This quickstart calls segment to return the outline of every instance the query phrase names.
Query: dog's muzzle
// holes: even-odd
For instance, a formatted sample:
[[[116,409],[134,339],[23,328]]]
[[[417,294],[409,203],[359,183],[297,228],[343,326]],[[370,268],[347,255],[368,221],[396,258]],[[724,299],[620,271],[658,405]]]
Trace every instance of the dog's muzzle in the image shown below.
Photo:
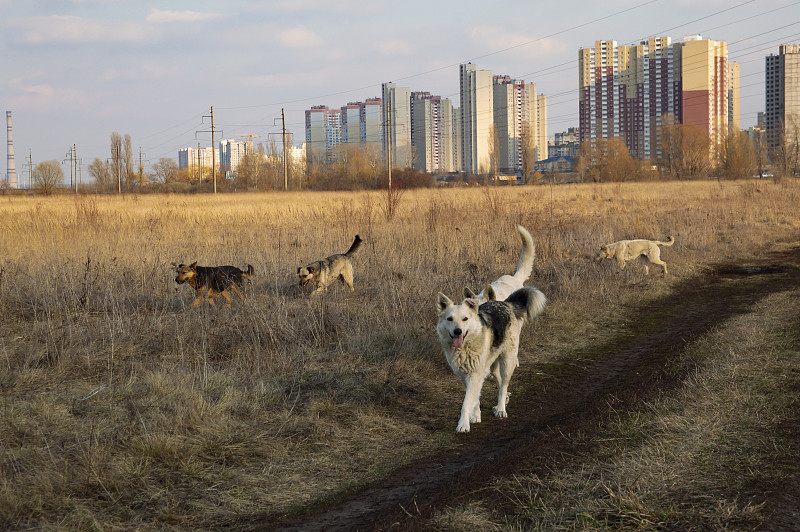
[[[450,335],[453,343],[453,348],[459,348],[463,347],[463,344],[467,334],[465,332],[462,337],[462,332],[463,332],[460,328],[456,328]]]
[[[177,278],[176,276],[175,281],[177,284],[181,284],[185,283],[185,280],[181,280],[178,276]]]

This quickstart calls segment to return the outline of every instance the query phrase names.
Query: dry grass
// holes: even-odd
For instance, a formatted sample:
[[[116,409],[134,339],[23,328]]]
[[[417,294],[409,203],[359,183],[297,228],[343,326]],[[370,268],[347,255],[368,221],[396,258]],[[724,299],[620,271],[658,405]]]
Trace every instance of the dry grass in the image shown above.
[[[496,515],[490,508],[472,505],[444,510],[433,519],[445,531],[453,522],[486,522],[501,530],[644,530],[663,529],[700,530],[757,530],[767,516],[764,497],[780,496],[780,485],[796,480],[797,440],[787,446],[785,430],[797,430],[780,424],[797,419],[797,349],[800,333],[795,320],[800,308],[800,293],[794,291],[769,295],[748,314],[734,319],[682,355],[698,367],[678,392],[642,405],[636,412],[613,415],[592,437],[596,444],[592,456],[574,460],[572,464],[544,476],[528,475],[501,480],[489,489],[512,501],[513,515]],[[568,437],[580,440],[582,436],[574,433]]]
[[[201,196],[102,196],[0,199],[0,503],[0,523],[13,528],[209,528],[255,513],[290,510],[330,497],[450,443],[462,391],[445,366],[434,333],[434,296],[439,289],[455,297],[467,285],[474,289],[515,268],[520,248],[515,223],[529,228],[538,247],[533,281],[551,300],[547,311],[528,333],[522,359],[558,357],[594,339],[607,321],[606,306],[661,294],[708,263],[750,254],[777,241],[795,238],[800,224],[800,183],[724,182],[663,183],[406,191],[388,222],[380,193],[304,193]],[[192,309],[190,288],[174,284],[171,261],[256,267],[246,306]],[[350,295],[336,284],[324,298],[310,299],[296,286],[296,266],[345,250],[357,232],[368,241],[356,259],[356,294]],[[590,260],[599,244],[628,237],[664,238],[671,233],[678,242],[663,253],[672,276],[645,278],[635,264],[619,274],[611,263],[596,266]]]

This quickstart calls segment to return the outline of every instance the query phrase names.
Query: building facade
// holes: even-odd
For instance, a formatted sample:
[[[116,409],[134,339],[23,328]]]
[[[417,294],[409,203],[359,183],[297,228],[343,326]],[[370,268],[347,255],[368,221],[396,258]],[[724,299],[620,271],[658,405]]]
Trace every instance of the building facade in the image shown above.
[[[780,46],[778,54],[772,54],[766,58],[765,81],[766,86],[764,124],[768,148],[773,151],[779,144],[788,128],[796,129],[800,127],[800,44],[785,44]]]
[[[253,153],[253,145],[252,141],[237,141],[234,139],[222,139],[219,143],[220,168],[224,167],[231,172],[235,172],[240,162],[245,156]]]
[[[412,168],[430,173],[441,173],[454,171],[453,159],[454,155],[453,144],[453,111],[452,102],[448,99],[433,95],[427,92],[411,92],[411,122],[413,155]]]
[[[200,148],[198,145],[198,148],[184,148],[179,150],[178,157],[178,163],[179,169],[184,169],[189,168],[195,171],[199,168],[211,168],[213,163],[219,165],[220,162],[219,151],[209,147]]]
[[[675,121],[700,127],[716,143],[728,127],[729,119],[738,120],[738,67],[728,65],[726,42],[705,40],[698,36],[691,36],[678,43],[672,43],[670,37],[655,37],[631,46],[619,46],[616,41],[597,41],[594,47],[579,49],[579,78],[580,82],[579,113],[581,142],[618,137],[623,140],[631,156],[641,159],[657,159],[660,154],[660,128],[665,117],[673,117]],[[735,99],[729,106],[729,95]]]
[[[342,111],[338,109],[331,109],[326,106],[320,105],[305,111],[305,130],[306,162],[308,166],[312,168],[316,165],[323,165],[333,162],[342,138]]]
[[[535,161],[547,158],[546,96],[537,94],[537,88],[535,84],[513,79],[508,76],[493,76],[493,106],[494,124],[497,137],[499,156],[499,169],[501,173],[518,173],[522,170],[524,153],[531,158],[531,168]]]
[[[459,69],[461,140],[461,170],[468,174],[488,174],[490,170],[490,137],[494,122],[493,83],[491,70],[477,70],[475,64],[469,63],[460,65]]]
[[[411,116],[411,92],[409,88],[397,87],[395,83],[390,82],[382,84],[382,115],[384,119],[383,138],[384,146],[388,145],[391,151],[392,166],[403,167],[410,167],[412,162],[412,148],[411,135],[412,131]]]

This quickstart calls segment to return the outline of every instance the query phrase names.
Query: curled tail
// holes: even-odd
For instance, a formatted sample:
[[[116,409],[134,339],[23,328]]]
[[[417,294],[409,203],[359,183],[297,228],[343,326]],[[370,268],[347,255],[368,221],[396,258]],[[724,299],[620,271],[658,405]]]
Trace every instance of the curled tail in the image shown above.
[[[660,242],[662,241],[657,242],[658,245],[667,246],[672,246],[675,241],[674,237],[673,236],[669,236],[666,242]]]
[[[511,304],[515,315],[519,319],[531,320],[537,316],[544,310],[547,300],[543,293],[537,289],[530,287],[524,287],[513,292],[504,302]]]
[[[254,273],[254,269],[253,266],[248,264],[247,269],[243,274],[243,278],[248,278],[252,277]]]
[[[361,244],[363,241],[358,234],[357,236],[356,234],[354,241],[350,247],[347,252],[344,253],[345,256],[349,257],[356,253],[356,251],[360,248]]]
[[[525,228],[518,224],[517,229],[520,235],[522,242],[522,248],[516,272],[513,276],[520,284],[524,283],[531,275],[535,256],[535,247],[531,235]]]

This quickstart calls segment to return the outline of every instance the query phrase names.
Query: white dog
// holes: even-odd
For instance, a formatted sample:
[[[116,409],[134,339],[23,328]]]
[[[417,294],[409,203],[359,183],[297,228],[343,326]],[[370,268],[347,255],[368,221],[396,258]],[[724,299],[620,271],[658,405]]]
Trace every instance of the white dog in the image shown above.
[[[546,298],[538,289],[525,287],[513,292],[505,301],[491,301],[480,305],[475,298],[467,298],[457,305],[442,293],[438,293],[437,306],[438,322],[437,331],[446,359],[452,370],[464,383],[466,391],[456,432],[469,432],[471,423],[481,422],[480,395],[483,383],[491,372],[498,385],[498,401],[493,410],[496,417],[507,418],[506,406],[509,381],[518,363],[518,352],[520,333],[525,322],[531,320],[542,312],[546,303]]]
[[[520,235],[522,242],[522,248],[516,272],[512,275],[504,275],[485,287],[476,297],[470,292],[465,291],[465,297],[471,297],[477,299],[480,304],[494,300],[504,300],[513,292],[518,289],[523,287],[523,283],[530,277],[532,271],[535,254],[535,247],[530,233],[522,226],[518,224],[517,229]]]
[[[600,250],[596,258],[596,262],[601,262],[607,258],[615,258],[621,270],[625,268],[626,262],[641,257],[644,264],[645,274],[649,274],[649,269],[648,264],[656,264],[662,266],[663,270],[663,275],[667,275],[667,266],[665,262],[660,259],[660,250],[659,246],[671,246],[675,240],[673,236],[669,236],[666,242],[646,240],[624,240],[601,246]]]

